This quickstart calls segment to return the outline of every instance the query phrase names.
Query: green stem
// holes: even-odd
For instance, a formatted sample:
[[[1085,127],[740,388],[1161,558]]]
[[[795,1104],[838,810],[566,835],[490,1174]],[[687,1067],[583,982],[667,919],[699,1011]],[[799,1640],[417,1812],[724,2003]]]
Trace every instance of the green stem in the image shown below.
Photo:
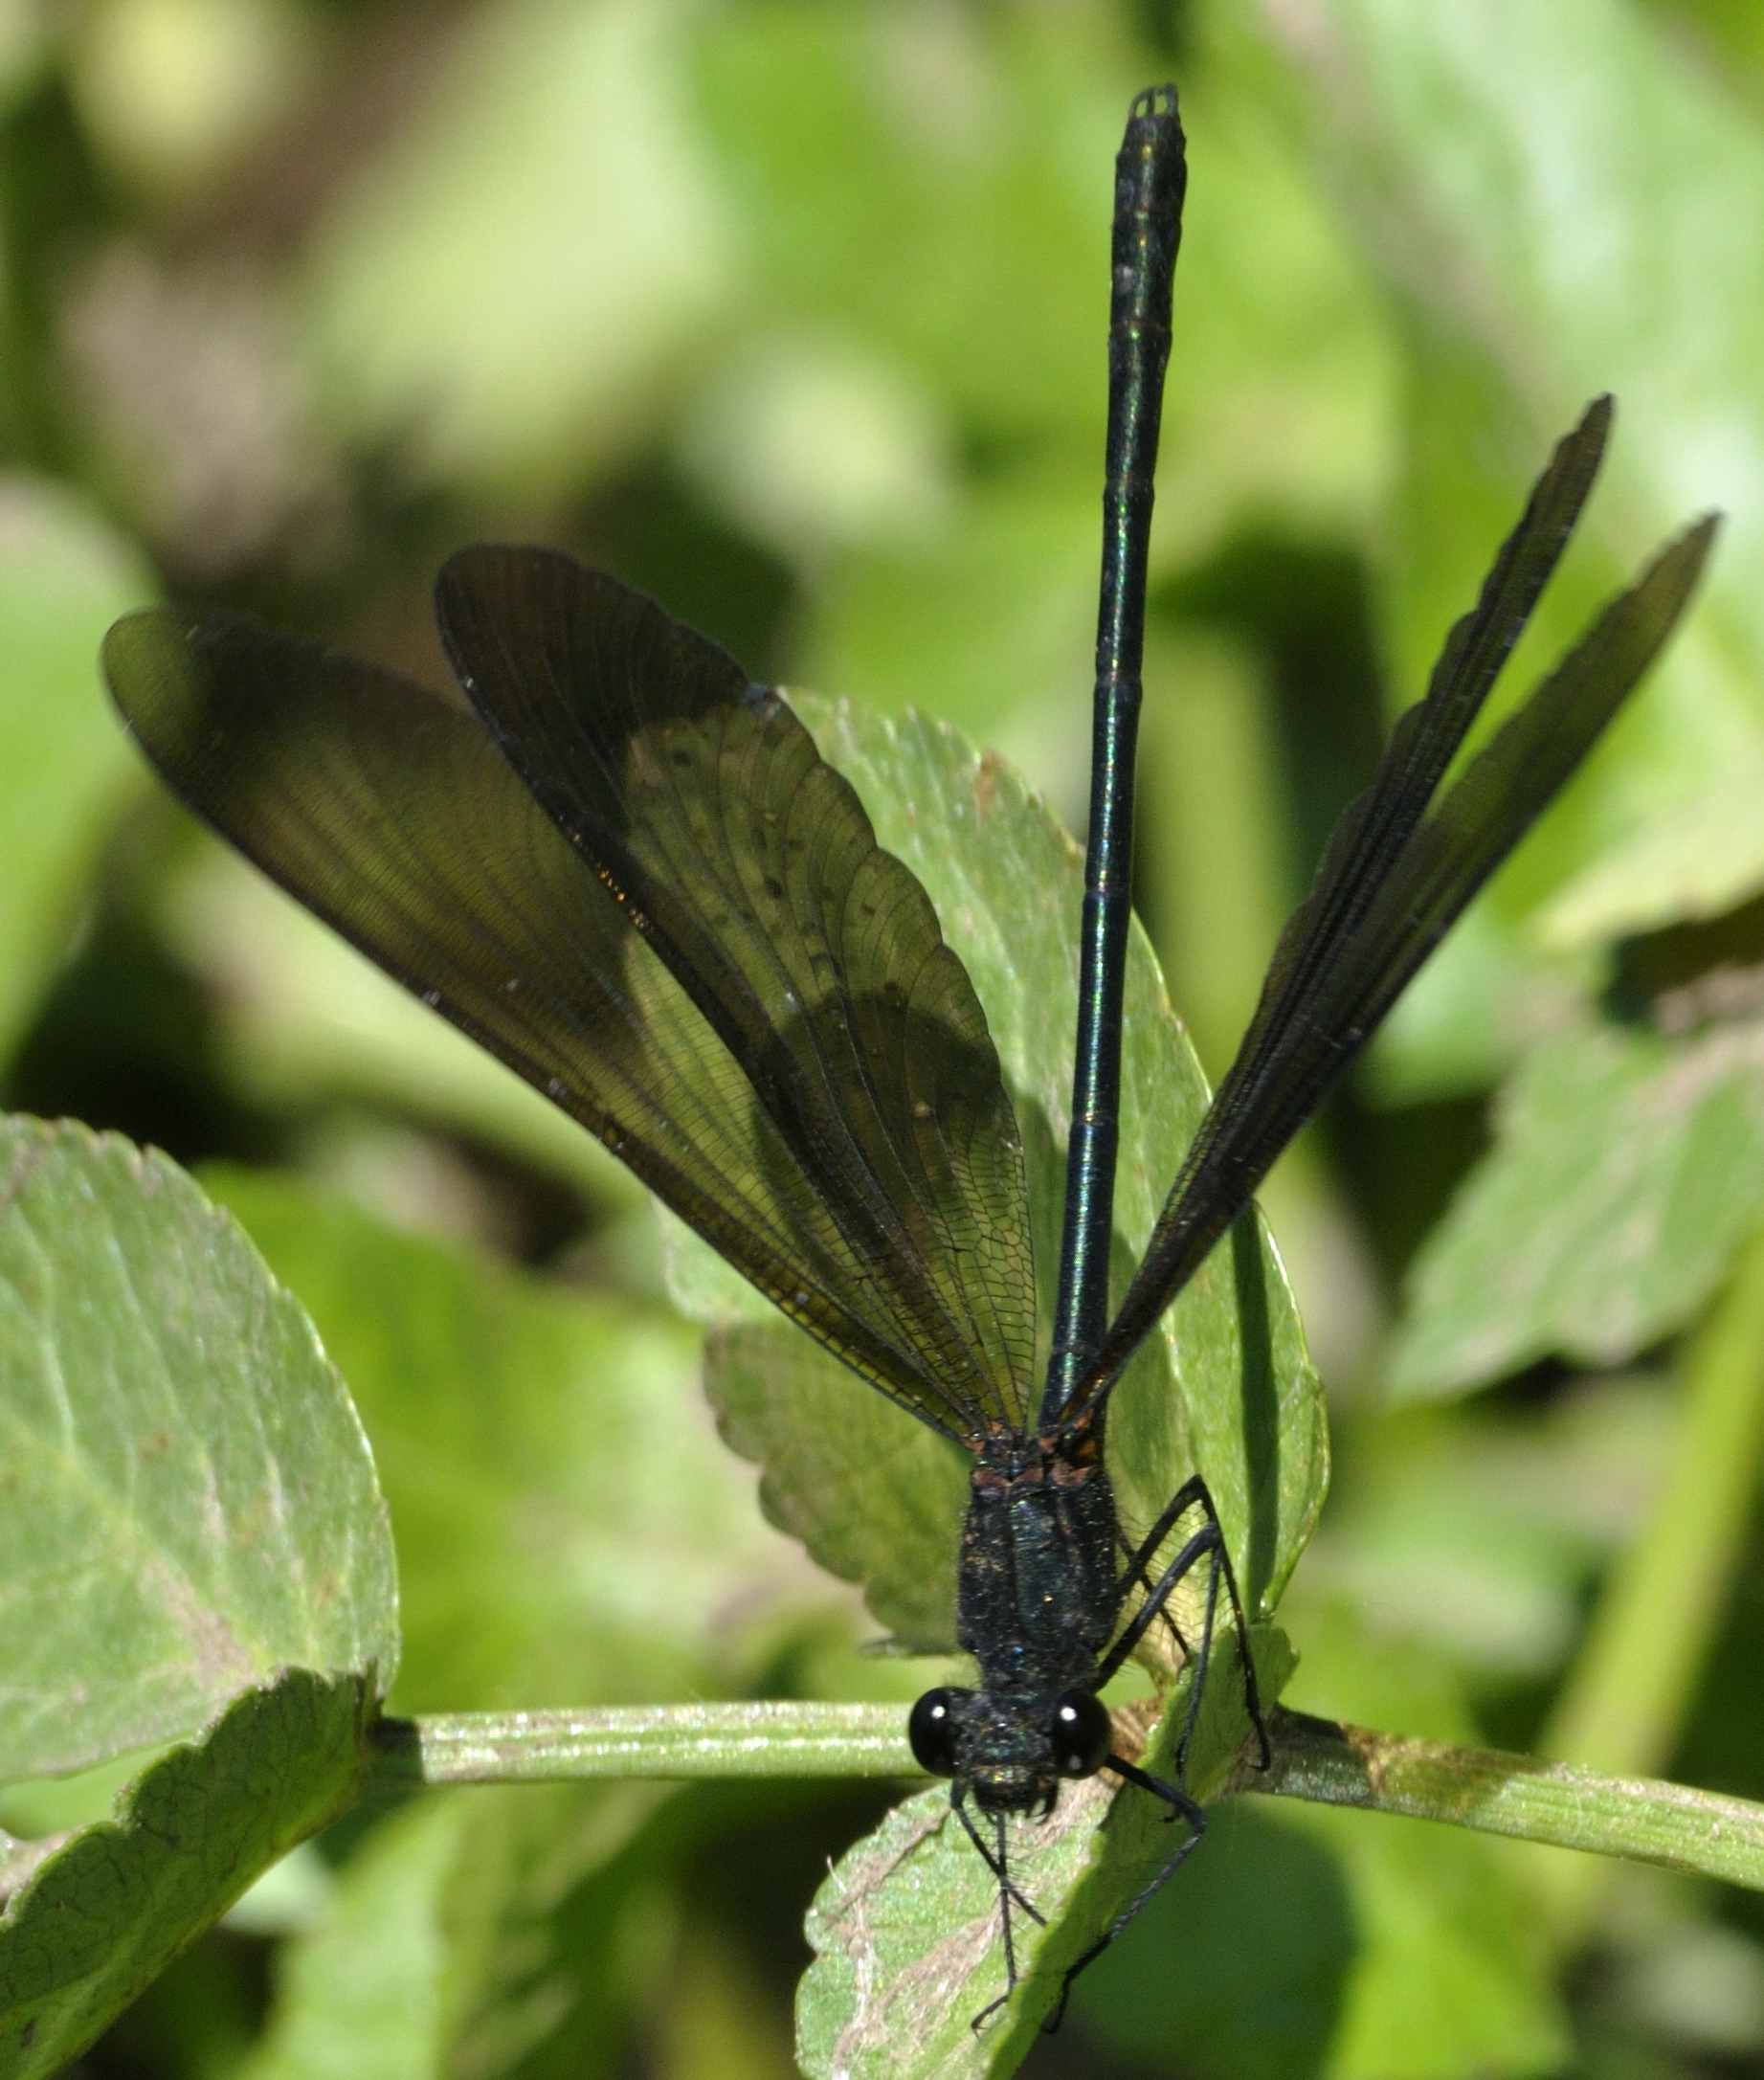
[[[1669,1758],[1723,1612],[1756,1494],[1764,1434],[1764,1233],[1740,1255],[1725,1293],[1686,1349],[1680,1372],[1682,1411],[1670,1465],[1643,1529],[1614,1567],[1581,1654],[1538,1744],[1545,1754],[1573,1757],[1599,1771],[1629,1773],[1658,1767]],[[1600,1877],[1598,1867],[1568,1864],[1540,1871],[1558,1941],[1571,1942],[1589,1911]]]
[[[1614,1777],[1526,1756],[1417,1741],[1278,1711],[1272,1716],[1275,1765],[1267,1774],[1242,1769],[1233,1788],[1425,1819],[1690,1870],[1764,1891],[1764,1806],[1662,1782]],[[368,1790],[385,1794],[425,1785],[623,1778],[660,1779],[916,1776],[897,1706],[787,1703],[724,1704],[382,1720],[375,1730]]]
[[[374,1731],[368,1791],[391,1791],[416,1785],[526,1782],[608,1777],[676,1780],[711,1778],[914,1777],[918,1772],[907,1746],[899,1706],[750,1702],[456,1715],[380,1721]]]
[[[1764,1805],[1652,1779],[1617,1777],[1529,1756],[1410,1739],[1279,1711],[1273,1716],[1275,1761],[1270,1773],[1239,1772],[1235,1787],[1454,1823],[1472,1829],[1692,1871],[1764,1891]]]

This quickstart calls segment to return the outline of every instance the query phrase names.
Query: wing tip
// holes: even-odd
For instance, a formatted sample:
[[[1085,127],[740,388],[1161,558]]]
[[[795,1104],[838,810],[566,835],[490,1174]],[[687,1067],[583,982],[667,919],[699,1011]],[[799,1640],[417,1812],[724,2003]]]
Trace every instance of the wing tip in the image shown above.
[[[1705,556],[1708,553],[1726,523],[1727,516],[1725,510],[1720,508],[1709,508],[1699,516],[1685,531],[1684,539],[1701,544],[1699,553]]]
[[[129,732],[144,741],[143,719],[156,684],[163,682],[167,668],[167,654],[174,651],[180,660],[189,660],[193,629],[189,617],[167,606],[137,609],[114,620],[101,638],[97,658],[100,676],[113,705]]]
[[[449,553],[438,568],[432,587],[438,614],[443,600],[456,595],[475,578],[494,570],[500,575],[520,561],[545,556],[558,557],[562,552],[547,549],[538,545],[507,541],[486,541],[466,544]]]
[[[557,588],[575,604],[614,605],[655,614],[672,625],[681,625],[650,594],[554,546],[512,541],[489,541],[467,544],[453,551],[439,567],[433,587],[435,610],[445,641],[453,612],[466,610],[489,596],[505,602],[520,593],[525,610],[530,613],[544,593],[558,596]]]
[[[1672,581],[1671,589],[1680,594],[1679,612],[1700,580],[1727,518],[1723,510],[1712,508],[1700,515],[1662,547],[1635,589],[1641,590],[1667,573]]]
[[[132,610],[112,622],[102,637],[100,648],[100,659],[107,660],[121,653],[132,637],[151,628],[163,626],[179,618],[167,607],[158,606]]]
[[[1611,391],[1600,391],[1588,402],[1571,430],[1558,441],[1543,481],[1549,481],[1573,463],[1578,476],[1578,487],[1567,526],[1571,532],[1603,461],[1614,429],[1617,400]]]

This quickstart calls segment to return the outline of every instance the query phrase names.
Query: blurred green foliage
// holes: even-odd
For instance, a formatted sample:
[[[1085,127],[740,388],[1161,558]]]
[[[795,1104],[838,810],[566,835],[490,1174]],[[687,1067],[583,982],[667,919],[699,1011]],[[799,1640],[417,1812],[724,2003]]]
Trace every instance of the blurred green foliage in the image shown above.
[[[485,535],[553,540],[653,591],[766,677],[945,719],[1016,761],[1069,824],[1082,815],[1100,466],[1110,159],[1130,93],[1175,76],[1192,146],[1156,533],[1138,891],[1176,1002],[1217,1071],[1326,830],[1472,591],[1552,439],[1597,390],[1621,399],[1616,451],[1577,548],[1510,673],[1517,691],[1655,541],[1710,503],[1730,524],[1690,626],[1567,798],[1459,929],[1353,1086],[1264,1195],[1331,1402],[1336,1494],[1281,1612],[1303,1658],[1292,1702],[1386,1728],[1546,1750],[1764,1797],[1755,1247],[1764,1203],[1764,48],[1749,0],[1021,4],[486,0],[429,10],[307,0],[96,0],[77,11],[0,8],[0,1033],[8,1105],[111,1126],[200,1161],[311,1308],[364,1409],[398,1542],[411,1695],[446,1708],[719,1694],[910,1696],[916,1670],[860,1659],[856,1603],[759,1520],[751,1474],[715,1446],[641,1198],[594,1150],[193,834],[129,761],[93,666],[105,621],[155,591],[252,608],[435,678],[426,587],[446,549]],[[336,1829],[158,1983],[81,2069],[96,2073],[778,2072],[815,1882],[880,1807],[873,1793],[738,1786],[474,1794]],[[1396,1822],[1237,1804],[1028,2069],[1220,2075],[1716,2074],[1764,2063],[1764,1913],[1751,1897]],[[81,1781],[0,1801],[20,1833],[107,1803]]]

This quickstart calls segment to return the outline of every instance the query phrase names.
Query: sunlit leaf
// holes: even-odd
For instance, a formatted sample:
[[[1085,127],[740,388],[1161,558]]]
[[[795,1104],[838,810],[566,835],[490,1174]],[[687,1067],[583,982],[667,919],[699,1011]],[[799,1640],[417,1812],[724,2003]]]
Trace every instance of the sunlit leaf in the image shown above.
[[[307,1305],[346,1373],[371,1440],[399,1539],[405,1648],[396,1700],[401,1711],[518,1708],[697,1694],[737,1681],[757,1642],[751,1626],[797,1581],[792,1554],[756,1519],[749,1476],[719,1448],[696,1391],[700,1338],[659,1309],[569,1292],[445,1244],[405,1234],[297,1180],[228,1171],[207,1179]],[[739,1598],[748,1625],[729,1623],[730,1599]]]
[[[360,1422],[303,1310],[273,1279],[237,1228],[167,1158],[78,1128],[13,1118],[0,1129],[0,1404],[8,1506],[0,1513],[0,1573],[9,1618],[6,1686],[0,1691],[0,1778],[64,1772],[190,1731],[219,1704],[286,1665],[392,1675],[398,1653],[393,1561],[386,1513]]]
[[[1411,1274],[1406,1320],[1388,1359],[1392,1390],[1405,1398],[1463,1393],[1552,1353],[1590,1365],[1621,1362],[1684,1324],[1720,1284],[1735,1248],[1764,1213],[1764,1088],[1758,1074],[1755,1038],[1742,1027],[1679,1042],[1643,1030],[1581,1029],[1537,1048],[1504,1095],[1494,1148],[1423,1247]]]
[[[78,925],[83,887],[100,835],[100,813],[121,791],[128,771],[128,755],[102,705],[94,670],[95,646],[108,621],[150,589],[143,561],[73,495],[45,481],[16,477],[0,481],[0,658],[5,660],[6,689],[0,705],[0,1051],[10,1046]]]

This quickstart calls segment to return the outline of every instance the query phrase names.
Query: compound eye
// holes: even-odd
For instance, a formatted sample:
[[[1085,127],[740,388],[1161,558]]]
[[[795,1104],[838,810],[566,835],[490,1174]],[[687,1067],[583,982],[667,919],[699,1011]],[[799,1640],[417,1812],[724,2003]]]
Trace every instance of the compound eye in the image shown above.
[[[923,1693],[912,1708],[907,1728],[910,1747],[917,1762],[931,1775],[947,1778],[953,1776],[956,1764],[955,1707],[968,1692],[941,1687]]]
[[[1107,1757],[1113,1735],[1107,1710],[1092,1692],[1075,1689],[1063,1693],[1055,1704],[1050,1731],[1055,1767],[1062,1777],[1079,1778],[1094,1775]]]

